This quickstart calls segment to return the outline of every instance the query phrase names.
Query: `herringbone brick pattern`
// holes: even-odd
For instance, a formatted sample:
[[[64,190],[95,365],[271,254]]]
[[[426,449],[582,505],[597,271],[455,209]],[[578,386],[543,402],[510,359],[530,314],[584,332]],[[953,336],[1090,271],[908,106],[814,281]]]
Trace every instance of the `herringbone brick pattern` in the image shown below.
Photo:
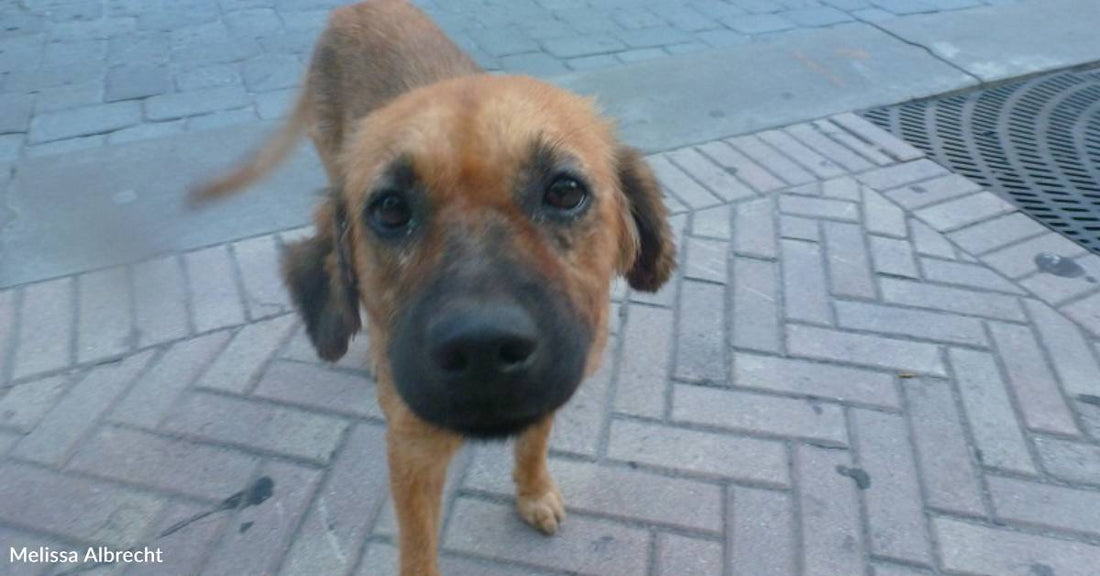
[[[551,461],[571,513],[558,537],[546,538],[525,527],[511,509],[510,453],[504,444],[470,445],[452,467],[442,540],[445,574],[804,576],[1087,576],[1100,562],[1100,261],[1000,201],[851,114],[653,156],[673,209],[682,262],[675,280],[655,296],[615,287],[613,337],[602,370],[587,383],[557,421]],[[0,291],[0,544],[21,546],[154,545],[163,548],[166,566],[108,567],[106,574],[394,574],[394,520],[387,496],[383,423],[364,361],[369,342],[360,336],[348,358],[335,366],[318,363],[275,277],[278,251],[290,232]],[[1042,272],[1038,263],[1054,256],[1077,259],[1086,273],[1064,277]],[[0,562],[0,573],[39,574],[53,568]],[[249,506],[249,490],[262,492],[267,478],[272,497]]]

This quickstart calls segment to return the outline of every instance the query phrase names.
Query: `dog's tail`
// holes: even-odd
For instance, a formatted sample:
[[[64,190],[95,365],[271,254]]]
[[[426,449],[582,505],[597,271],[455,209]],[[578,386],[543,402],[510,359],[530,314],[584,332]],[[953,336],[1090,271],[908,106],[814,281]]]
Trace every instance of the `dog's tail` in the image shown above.
[[[285,160],[293,150],[306,131],[308,116],[307,93],[303,90],[296,101],[289,117],[276,133],[246,160],[225,174],[191,189],[189,193],[189,200],[195,205],[227,196],[249,186],[265,176]]]

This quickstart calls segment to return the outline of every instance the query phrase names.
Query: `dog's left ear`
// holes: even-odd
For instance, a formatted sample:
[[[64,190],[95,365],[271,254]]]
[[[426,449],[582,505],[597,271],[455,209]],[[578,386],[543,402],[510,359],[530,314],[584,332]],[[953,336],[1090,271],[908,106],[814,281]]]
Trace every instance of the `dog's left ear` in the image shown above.
[[[676,265],[676,249],[668,219],[668,211],[662,199],[661,186],[651,169],[636,149],[621,145],[616,157],[617,171],[620,187],[628,203],[633,226],[636,233],[633,239],[628,239],[634,250],[625,250],[624,254],[633,254],[632,260],[623,263],[623,274],[633,289],[648,292],[656,292],[669,278]]]
[[[350,340],[361,329],[357,283],[350,254],[349,225],[342,201],[335,193],[331,195],[318,209],[315,216],[317,235],[288,245],[282,256],[282,271],[285,284],[306,326],[307,332],[319,356],[328,361],[337,361],[346,353]]]

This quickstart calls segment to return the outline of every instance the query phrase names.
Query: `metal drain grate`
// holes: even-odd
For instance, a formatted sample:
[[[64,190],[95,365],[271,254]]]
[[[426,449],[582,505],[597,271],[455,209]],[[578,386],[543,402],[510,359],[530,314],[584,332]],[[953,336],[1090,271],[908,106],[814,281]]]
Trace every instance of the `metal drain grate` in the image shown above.
[[[920,149],[938,163],[979,183],[1011,201],[1033,217],[1094,252],[1100,253],[1100,70],[1059,73],[967,93],[870,110],[861,115]]]

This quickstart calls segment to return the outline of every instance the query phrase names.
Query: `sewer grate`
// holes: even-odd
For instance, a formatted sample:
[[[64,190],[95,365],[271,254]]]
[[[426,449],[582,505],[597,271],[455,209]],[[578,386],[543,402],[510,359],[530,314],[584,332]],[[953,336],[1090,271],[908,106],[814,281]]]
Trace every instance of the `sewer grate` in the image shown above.
[[[1100,69],[1064,72],[969,92],[864,111],[862,116],[918,148],[940,164],[975,181],[1017,205],[1034,218],[1094,252],[1100,253]]]

